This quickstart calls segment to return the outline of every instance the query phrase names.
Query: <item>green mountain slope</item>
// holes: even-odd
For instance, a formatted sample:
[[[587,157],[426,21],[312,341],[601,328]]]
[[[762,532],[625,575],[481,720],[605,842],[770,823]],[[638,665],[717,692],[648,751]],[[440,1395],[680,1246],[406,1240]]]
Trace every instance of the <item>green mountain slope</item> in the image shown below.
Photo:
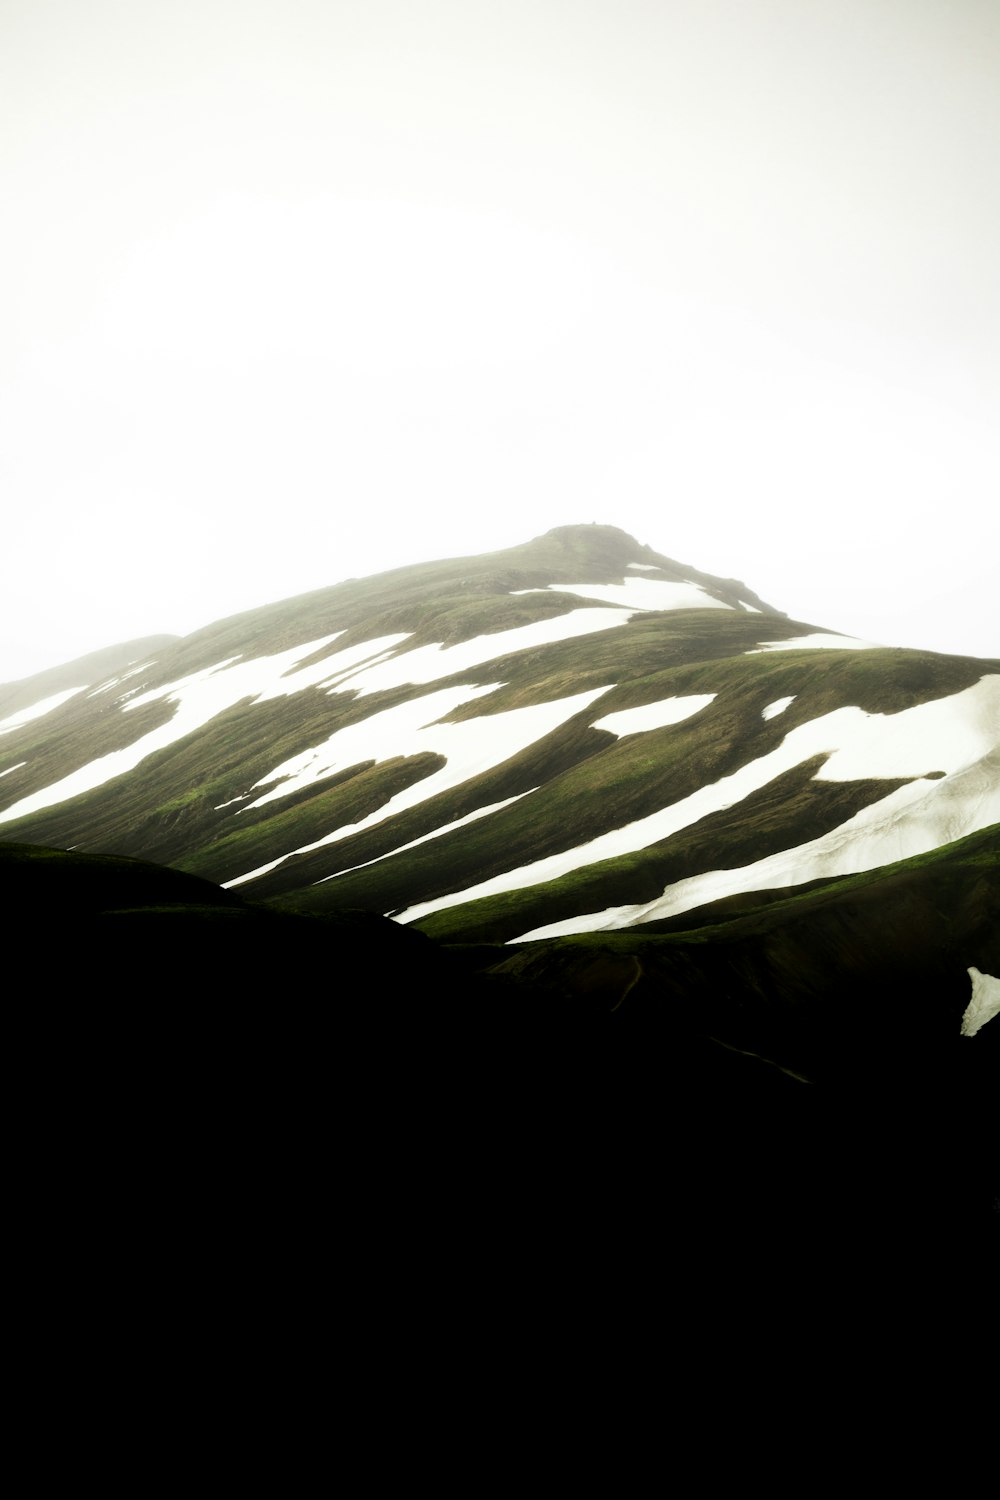
[[[830,841],[852,842],[869,868],[946,843],[994,820],[1000,723],[991,727],[1000,663],[866,646],[782,617],[737,581],[715,579],[652,551],[613,527],[566,527],[500,554],[430,563],[343,584],[226,620],[159,650],[154,660],[91,683],[37,718],[0,724],[0,821],[9,839],[157,860],[298,910],[320,913],[357,905],[419,921],[429,932],[466,941],[511,940],[558,923],[596,926],[658,919],[665,895],[701,879],[688,905],[716,899],[714,881],[754,890],[838,872]],[[873,740],[868,762],[850,748],[859,735]]]

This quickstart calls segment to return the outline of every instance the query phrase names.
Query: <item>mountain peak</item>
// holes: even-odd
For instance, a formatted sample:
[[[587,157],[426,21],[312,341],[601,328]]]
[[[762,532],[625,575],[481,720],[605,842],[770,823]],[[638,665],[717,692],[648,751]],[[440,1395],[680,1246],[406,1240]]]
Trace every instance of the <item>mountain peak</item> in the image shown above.
[[[579,523],[551,528],[539,540],[550,538],[572,544],[578,541],[585,541],[630,547],[645,551],[649,549],[638,543],[636,539],[619,527],[593,522],[588,524]]]
[[[609,582],[624,577],[630,568],[658,574],[664,580],[699,584],[716,597],[736,607],[747,606],[760,613],[786,618],[785,613],[763,600],[740,580],[715,576],[657,551],[617,526],[593,522],[556,527],[520,547],[513,548],[502,556],[521,563],[527,562],[560,571],[566,579],[587,577],[595,581]]]
[[[550,564],[555,561],[556,555],[569,561],[572,566],[597,565],[620,571],[633,561],[659,556],[619,527],[594,522],[589,524],[577,524],[555,527],[533,539],[523,548],[511,549],[517,551],[530,549],[534,552],[542,552]]]

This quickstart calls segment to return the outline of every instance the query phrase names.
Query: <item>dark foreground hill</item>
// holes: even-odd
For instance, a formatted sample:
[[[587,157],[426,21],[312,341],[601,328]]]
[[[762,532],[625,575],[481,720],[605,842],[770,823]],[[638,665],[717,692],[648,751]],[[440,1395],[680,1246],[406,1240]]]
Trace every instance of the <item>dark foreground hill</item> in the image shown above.
[[[338,1212],[356,1213],[358,1195],[388,1234],[456,1222],[513,1246],[525,1235],[560,1239],[615,1234],[695,1243],[782,1242],[786,1253],[835,1240],[931,1235],[958,1248],[996,1230],[993,1122],[998,1040],[988,1024],[974,1039],[958,1035],[969,987],[939,929],[943,956],[928,967],[928,946],[908,960],[899,932],[933,912],[932,886],[915,870],[900,871],[887,901],[866,903],[864,888],[820,890],[697,930],[667,935],[601,934],[519,946],[440,947],[425,936],[361,911],[323,918],[270,911],[192,877],[139,862],[0,845],[0,889],[11,930],[39,935],[7,948],[8,1013],[35,1125],[61,1160],[68,1191],[95,1192],[92,1169],[73,1188],[78,1151],[99,1152],[114,1195],[131,1176],[181,1172],[198,1202],[279,1169],[288,1192],[337,1193]],[[995,849],[973,839],[942,882],[969,910],[958,948],[996,963]],[[852,966],[875,930],[887,957],[869,970]]]

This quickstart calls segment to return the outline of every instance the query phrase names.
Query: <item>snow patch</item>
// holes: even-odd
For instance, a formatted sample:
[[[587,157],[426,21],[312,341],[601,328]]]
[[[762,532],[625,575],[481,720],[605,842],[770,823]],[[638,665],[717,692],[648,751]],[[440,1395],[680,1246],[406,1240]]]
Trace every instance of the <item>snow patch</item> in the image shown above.
[[[769,704],[762,710],[761,715],[762,719],[769,720],[781,714],[794,702],[797,695],[792,695],[776,700]]]
[[[350,680],[361,672],[367,670],[392,656],[396,646],[409,637],[410,632],[379,638],[375,641],[366,642],[364,649],[389,641],[389,646],[359,658],[357,663],[344,667],[327,678],[321,679],[318,685],[331,696],[339,692],[345,683],[350,684]],[[351,654],[346,650],[333,659],[338,660]]]
[[[655,703],[611,713],[594,722],[593,728],[606,730],[619,737],[680,723],[696,714],[714,700],[717,693],[671,698]]]
[[[466,703],[497,690],[502,684],[492,683],[478,686],[461,685],[435,691],[375,713],[356,723],[337,728],[321,743],[289,758],[259,779],[251,790],[268,788],[248,804],[248,808],[258,808],[287,795],[298,792],[334,774],[365,761],[381,762],[392,758],[411,756],[436,747],[421,737],[430,728],[457,728],[434,724]]]
[[[595,633],[626,624],[631,617],[631,611],[581,608],[508,630],[480,636],[449,646],[436,643],[399,654],[356,675],[351,682],[359,697],[402,686],[423,685],[488,664],[503,656]]]
[[[10,766],[0,773],[0,777],[4,776],[22,767],[27,764],[27,761],[23,761]]]
[[[10,733],[35,720],[42,717],[81,692],[83,689],[80,685],[57,693],[37,702],[28,708],[19,711],[0,722],[0,734]]]
[[[213,807],[213,810],[221,810],[246,800],[250,793],[237,794],[239,795]]]
[[[831,633],[817,632],[786,640],[759,644],[758,648],[749,651],[743,654],[760,654],[767,651],[813,649],[838,649],[847,650],[880,649],[878,643]]]
[[[639,563],[630,563],[626,565],[628,569],[639,571],[659,571],[659,565],[654,565]]]
[[[649,847],[714,813],[732,807],[786,771],[821,754],[829,757],[815,779],[919,778],[868,807],[823,837],[740,869],[711,872],[676,883],[651,902],[580,915],[555,928],[534,929],[518,940],[632,925],[672,915],[737,892],[798,884],[812,879],[859,872],[930,851],[1000,820],[1000,676],[992,675],[960,693],[891,715],[870,715],[856,707],[841,708],[790,731],[777,749],[678,802],[573,848],[407,910],[401,919],[407,921],[482,897],[537,885],[591,864]],[[922,775],[938,763],[951,774],[931,781]]]
[[[611,930],[632,926],[631,915],[635,908],[628,906],[606,908],[599,914],[583,914],[540,926],[508,940],[508,946],[532,941],[601,930]]]
[[[495,691],[505,684],[495,683],[477,687],[458,685],[394,707],[335,732],[325,743],[282,764],[257,784],[262,786],[278,777],[288,778],[250,805],[256,807],[360,761],[385,759],[428,752],[444,756],[445,766],[397,794],[369,816],[356,823],[339,826],[326,835],[225,883],[231,887],[261,876],[294,855],[310,852],[375,826],[405,810],[495,767],[550,733],[609,690],[611,684],[563,699],[454,722],[441,722],[461,704]]]
[[[689,878],[667,888],[659,899],[644,905],[621,907],[568,919],[568,923],[534,929],[514,941],[627,926],[674,916],[731,895],[790,886],[864,872],[938,849],[1000,820],[1000,752],[995,754],[948,781],[915,781],[866,808],[827,835],[742,868],[715,871]]]
[[[341,631],[278,653],[233,665],[240,658],[229,658],[176,681],[132,696],[121,708],[124,713],[163,699],[177,705],[171,721],[140,737],[135,743],[91,762],[57,782],[26,797],[0,813],[0,823],[11,821],[92,790],[135,768],[142,760],[198,729],[218,715],[243,700],[259,700],[292,694],[316,680],[320,673],[329,674],[329,659],[290,679],[282,675],[332,641]]]
[[[732,609],[729,605],[707,593],[701,586],[693,583],[628,577],[620,584],[563,583],[551,584],[544,588],[512,591],[515,595],[548,592],[567,593],[624,607],[634,611],[661,611],[696,608]]]
[[[103,694],[127,680],[149,669],[156,664],[156,659],[152,659],[142,663],[126,672],[105,681],[88,694],[88,698],[93,698]]]
[[[972,1037],[990,1020],[1000,1012],[1000,979],[980,972],[976,967],[969,967],[967,971],[972,982],[972,996],[962,1018],[960,1035]]]
[[[320,884],[381,862],[386,859],[453,832],[513,804],[537,789],[532,788],[528,791],[476,809],[462,817],[455,820],[373,859],[337,872],[316,883]]]

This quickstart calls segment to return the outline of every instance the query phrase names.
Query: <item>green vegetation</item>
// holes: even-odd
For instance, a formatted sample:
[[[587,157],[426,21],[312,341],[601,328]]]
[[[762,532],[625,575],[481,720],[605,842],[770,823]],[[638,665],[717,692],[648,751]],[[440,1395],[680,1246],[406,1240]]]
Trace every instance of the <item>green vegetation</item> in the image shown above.
[[[283,846],[287,854],[329,832],[367,817],[401,791],[439,769],[443,763],[442,757],[429,754],[354,767],[313,787],[290,807],[282,800],[269,805],[271,816],[248,823],[181,861],[181,867],[218,880],[231,879],[275,858],[274,850]]]

